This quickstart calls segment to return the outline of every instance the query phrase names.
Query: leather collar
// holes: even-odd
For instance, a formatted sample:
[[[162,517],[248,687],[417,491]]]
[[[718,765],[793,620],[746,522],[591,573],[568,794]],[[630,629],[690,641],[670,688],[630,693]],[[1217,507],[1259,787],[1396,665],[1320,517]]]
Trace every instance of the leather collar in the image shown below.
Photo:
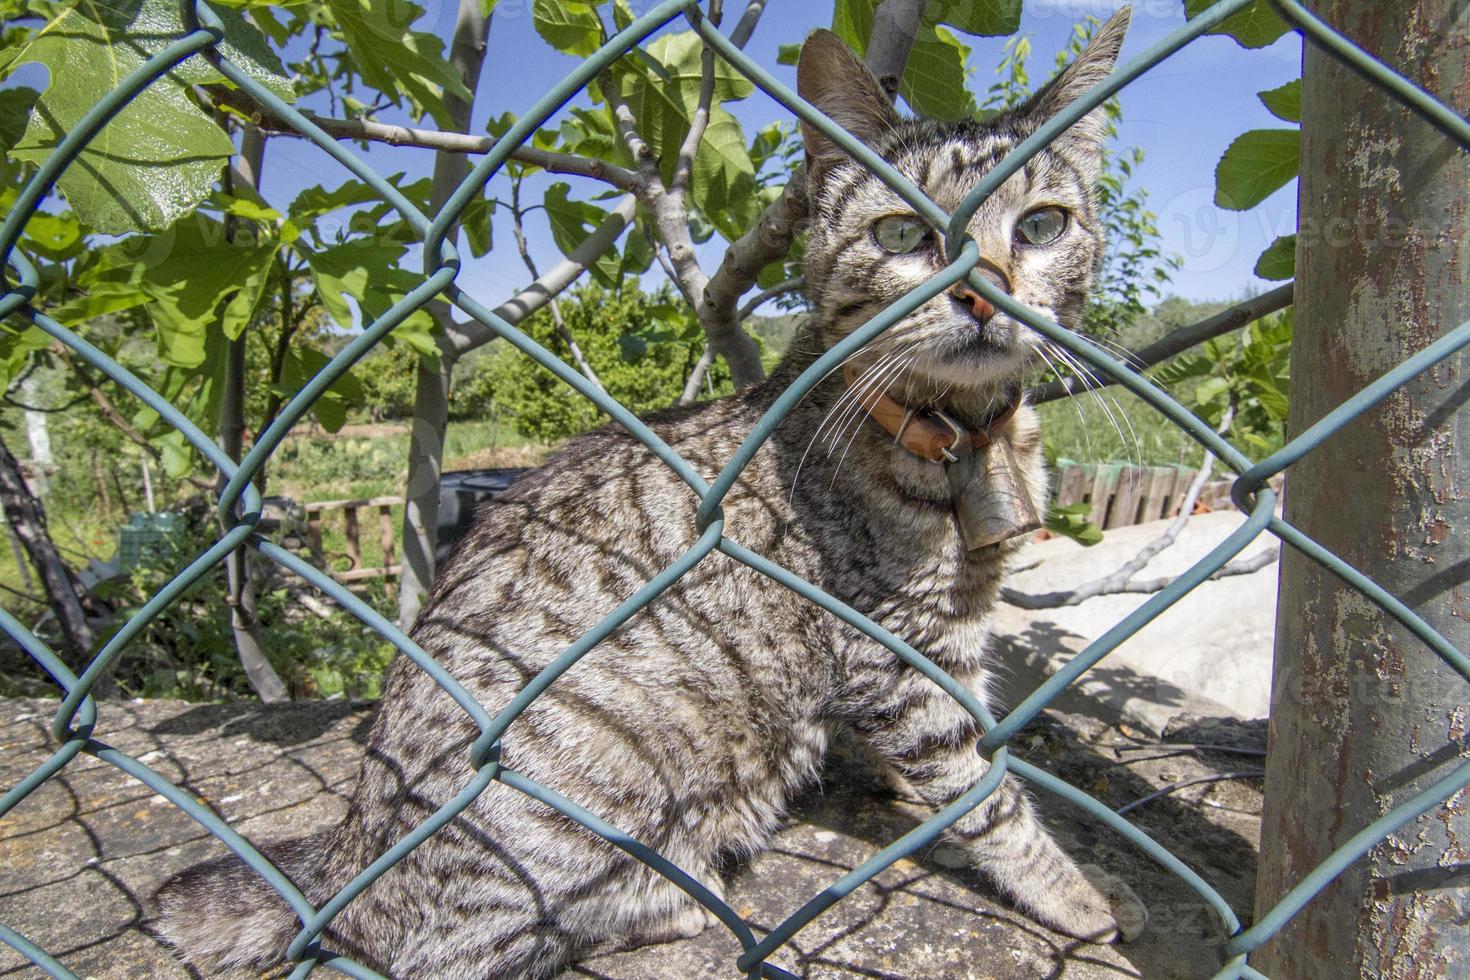
[[[1010,422],[1022,402],[1022,392],[1018,389],[1005,406],[979,429],[967,429],[945,412],[934,407],[912,408],[902,405],[885,393],[874,391],[859,396],[864,408],[871,417],[901,445],[915,456],[930,461],[951,461],[987,448]],[[858,376],[853,366],[849,363],[843,370],[849,388],[853,388]]]

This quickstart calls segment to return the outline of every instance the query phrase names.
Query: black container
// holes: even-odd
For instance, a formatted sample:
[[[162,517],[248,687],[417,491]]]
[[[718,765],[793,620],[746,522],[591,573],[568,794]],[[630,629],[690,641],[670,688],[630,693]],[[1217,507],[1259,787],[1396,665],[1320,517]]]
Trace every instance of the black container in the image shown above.
[[[454,545],[471,527],[478,505],[505,489],[526,471],[526,467],[445,472],[441,477],[439,510],[436,531],[436,561],[443,562]]]

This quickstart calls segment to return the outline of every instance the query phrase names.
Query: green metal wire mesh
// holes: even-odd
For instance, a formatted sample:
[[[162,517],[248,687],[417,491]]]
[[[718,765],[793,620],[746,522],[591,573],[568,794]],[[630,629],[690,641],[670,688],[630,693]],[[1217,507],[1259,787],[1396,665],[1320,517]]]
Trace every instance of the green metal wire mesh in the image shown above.
[[[974,272],[980,255],[963,230],[981,202],[1053,138],[1142,74],[1253,1],[1223,0],[1124,65],[1015,149],[950,214],[749,58],[703,17],[698,0],[667,0],[647,11],[534,104],[476,165],[437,214],[426,216],[350,151],[213,50],[223,38],[223,24],[203,0],[182,0],[185,34],[153,56],[92,108],[37,170],[0,226],[1,318],[15,314],[35,325],[122,386],[181,432],[228,481],[217,506],[225,531],[110,638],[78,678],[12,614],[0,609],[0,625],[66,692],[50,728],[61,747],[0,799],[1,817],[83,752],[133,776],[193,818],[265,879],[297,913],[302,927],[286,952],[299,978],[324,965],[358,978],[379,974],[322,946],[319,936],[350,901],[497,781],[546,803],[667,877],[718,917],[743,947],[734,968],[749,977],[790,976],[766,960],[809,921],[896,861],[928,844],[993,791],[1007,772],[1080,808],[1179,877],[1218,914],[1225,931],[1220,978],[1261,977],[1246,959],[1340,873],[1396,830],[1470,785],[1470,761],[1359,831],[1246,930],[1214,887],[1148,835],[1081,790],[1009,754],[1006,742],[1072,682],[1266,532],[1323,566],[1390,615],[1469,681],[1470,660],[1386,590],[1274,514],[1275,494],[1266,483],[1417,374],[1470,343],[1470,323],[1463,324],[1373,382],[1269,458],[1254,463],[1150,382],[1094,345],[1017,302]],[[1248,518],[1225,541],[1095,641],[999,721],[967,690],[912,647],[834,597],[724,535],[721,502],[756,451],[799,399],[851,353],[962,278],[999,307],[1124,386],[1183,429],[1236,473],[1231,496]],[[458,288],[459,260],[448,231],[512,153],[603,69],[681,16],[728,63],[871,170],[927,220],[946,230],[947,268],[829,350],[780,396],[710,484],[643,423],[555,356]],[[691,487],[698,499],[696,544],[563,652],[502,711],[493,716],[409,637],[326,574],[256,532],[262,502],[250,481],[318,396],[405,318],[438,296],[447,300],[545,367],[629,430]],[[980,747],[991,767],[971,790],[816,895],[760,941],[724,901],[663,857],[572,801],[498,762],[498,740],[520,713],[577,660],[715,550],[744,563],[877,641],[959,701],[985,730]],[[100,350],[33,307],[38,272],[15,247],[19,234],[66,167],[133,97],[190,57],[201,57],[347,168],[407,219],[423,239],[424,282],[363,331],[297,393],[238,465],[165,399]],[[147,624],[199,578],[241,546],[252,548],[309,582],[390,642],[453,697],[482,733],[469,751],[475,777],[428,820],[400,840],[318,909],[253,846],[191,795],[139,761],[91,737],[99,710],[90,692],[99,677]],[[1277,10],[1299,31],[1464,147],[1470,149],[1470,123],[1360,49],[1293,0],[1272,0]],[[53,977],[75,976],[45,950],[0,922],[0,939]]]

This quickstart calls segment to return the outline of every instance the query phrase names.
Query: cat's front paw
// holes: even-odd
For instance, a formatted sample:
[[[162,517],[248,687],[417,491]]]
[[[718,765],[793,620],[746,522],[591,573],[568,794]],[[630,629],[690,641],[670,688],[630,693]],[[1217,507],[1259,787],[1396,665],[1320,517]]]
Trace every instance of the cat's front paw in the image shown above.
[[[1111,943],[1120,940],[1131,941],[1143,932],[1148,920],[1147,908],[1132,889],[1118,877],[1095,865],[1081,865],[1076,874],[1068,875],[1046,898],[1032,901],[1030,911],[1042,923],[1055,930],[1076,938],[1098,943]]]

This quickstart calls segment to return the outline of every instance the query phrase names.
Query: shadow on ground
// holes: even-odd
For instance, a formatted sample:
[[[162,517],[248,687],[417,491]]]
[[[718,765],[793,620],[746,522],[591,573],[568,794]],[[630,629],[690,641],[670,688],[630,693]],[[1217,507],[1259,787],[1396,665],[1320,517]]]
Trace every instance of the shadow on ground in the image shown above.
[[[1214,918],[1186,886],[1113,834],[1060,801],[1034,794],[1064,847],[1084,862],[1099,864],[1123,878],[1151,908],[1152,924],[1139,941],[1114,948],[1083,944],[1040,928],[1004,905],[985,881],[942,865],[931,850],[905,860],[847,897],[795,936],[773,961],[802,978],[1208,977],[1216,967]],[[181,811],[115,768],[82,755],[0,821],[0,920],[40,944],[81,977],[191,976],[147,930],[152,893],[171,873],[224,849]],[[341,702],[282,705],[201,705],[156,701],[103,704],[96,735],[201,797],[247,838],[259,842],[309,833],[332,823],[344,810],[371,717],[370,705]],[[728,872],[729,900],[758,936],[923,817],[923,812],[882,789],[841,737],[821,783],[802,797],[769,851]],[[1116,807],[1177,781],[1243,767],[1230,752],[1180,753],[1081,714],[1047,712],[1012,742],[1016,753]],[[1237,910],[1249,908],[1259,821],[1259,786],[1251,781],[1199,785],[1147,804],[1134,813],[1137,824],[1211,881]],[[721,926],[691,940],[597,958],[572,969],[569,978],[733,977],[737,944]],[[47,729],[56,701],[5,698],[0,705],[0,789],[10,788],[54,749]],[[1258,727],[1234,725],[1180,733],[1186,741],[1257,747],[1264,738]],[[16,953],[0,946],[0,976],[40,975]]]

